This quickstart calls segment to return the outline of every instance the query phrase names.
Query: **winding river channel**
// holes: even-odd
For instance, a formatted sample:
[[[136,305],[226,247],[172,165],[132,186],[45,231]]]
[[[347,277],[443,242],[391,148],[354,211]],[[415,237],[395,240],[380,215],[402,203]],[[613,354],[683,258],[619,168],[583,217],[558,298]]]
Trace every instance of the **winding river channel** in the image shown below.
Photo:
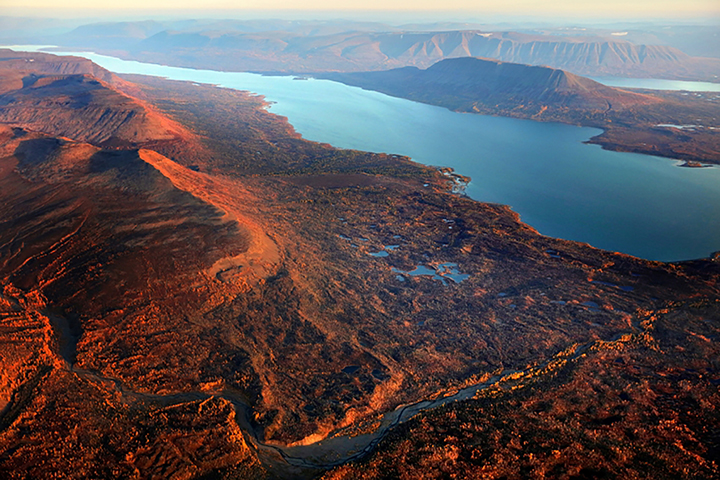
[[[104,376],[75,366],[75,351],[78,338],[67,318],[45,311],[46,315],[59,341],[59,354],[68,370],[79,376],[96,382],[112,384],[125,400],[133,399],[166,405],[207,400],[212,397],[221,398],[233,404],[237,413],[236,420],[243,431],[246,441],[255,448],[265,467],[279,478],[311,478],[316,476],[318,470],[328,469],[361,458],[374,450],[393,428],[422,412],[455,402],[470,399],[487,389],[506,389],[514,387],[533,378],[542,372],[579,357],[589,348],[599,342],[592,341],[584,345],[577,345],[567,351],[558,354],[546,361],[522,371],[503,370],[498,372],[482,381],[449,394],[400,406],[382,415],[378,426],[370,432],[352,436],[336,435],[308,445],[282,446],[264,442],[250,422],[252,408],[243,397],[232,391],[202,392],[196,391],[166,394],[154,394],[135,391],[127,387],[121,379]],[[630,333],[617,334],[610,342],[626,341]]]

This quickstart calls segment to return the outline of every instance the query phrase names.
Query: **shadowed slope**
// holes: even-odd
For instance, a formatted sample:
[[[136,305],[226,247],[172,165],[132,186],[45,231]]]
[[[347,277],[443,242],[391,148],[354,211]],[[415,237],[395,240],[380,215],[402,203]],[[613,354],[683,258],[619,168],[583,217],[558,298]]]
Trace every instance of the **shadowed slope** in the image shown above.
[[[25,472],[30,477],[40,477],[58,469],[70,478],[107,477],[129,468],[146,476],[198,475],[218,467],[253,465],[254,458],[237,424],[235,408],[229,401],[200,396],[159,399],[149,395],[158,389],[173,390],[233,387],[251,398],[258,389],[243,349],[221,345],[191,322],[197,311],[212,305],[213,284],[204,272],[221,258],[237,256],[248,249],[249,238],[245,230],[215,207],[179,189],[135,151],[110,151],[86,144],[2,126],[0,132],[0,341],[2,348],[0,387],[0,442],[5,453],[1,468]],[[39,438],[28,443],[27,429],[55,440],[56,449],[47,449]],[[101,438],[114,446],[99,453],[89,438]],[[231,368],[236,372],[217,385],[217,372]]]
[[[251,209],[246,199],[250,194],[239,182],[219,177],[213,177],[185,168],[153,151],[144,149],[139,152],[139,157],[155,168],[172,181],[176,187],[225,211],[224,220],[235,222],[245,231],[249,241],[247,249],[240,255],[219,259],[207,271],[208,276],[226,281],[233,277],[266,278],[275,272],[281,260],[277,245],[259,225],[251,220],[243,213]]]
[[[20,125],[29,129],[67,137],[95,144],[113,146],[131,146],[152,142],[173,140],[184,134],[184,129],[144,107],[141,103],[113,89],[108,85],[87,75],[45,77],[29,76],[23,79],[25,87],[0,95],[0,122]]]
[[[453,88],[456,94],[478,98],[486,97],[488,102],[501,101],[506,98],[516,102],[520,105],[524,102],[535,102],[555,108],[560,107],[596,110],[622,109],[628,106],[647,104],[658,102],[655,98],[606,86],[594,81],[562,70],[539,66],[532,66],[475,58],[447,59],[432,66],[420,74],[419,81],[440,87]]]
[[[444,58],[463,57],[485,57],[507,62],[536,65],[546,65],[584,75],[650,76],[655,75],[707,75],[720,69],[720,62],[708,59],[696,59],[675,48],[658,45],[638,45],[625,41],[610,38],[531,35],[514,32],[502,32],[456,31],[434,33],[414,32],[375,35],[371,38],[389,58],[420,67],[426,67]]]

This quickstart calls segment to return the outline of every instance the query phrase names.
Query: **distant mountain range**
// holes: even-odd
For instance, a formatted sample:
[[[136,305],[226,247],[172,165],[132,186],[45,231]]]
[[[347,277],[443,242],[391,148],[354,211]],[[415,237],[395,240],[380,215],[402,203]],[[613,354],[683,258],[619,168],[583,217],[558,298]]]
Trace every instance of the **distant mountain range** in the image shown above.
[[[454,23],[395,27],[369,22],[306,22],[273,20],[204,22],[189,20],[174,22],[122,22],[85,25],[65,34],[43,38],[42,41],[65,47],[88,48],[128,58],[178,66],[224,70],[299,73],[337,71],[341,72],[383,70],[407,66],[427,67],[442,59],[460,57],[484,57],[509,62],[549,66],[588,76],[648,77],[716,81],[720,78],[720,59],[695,57],[669,45],[633,43],[625,38],[658,42],[657,36],[638,33],[628,37],[626,32],[586,32],[579,30],[570,35],[557,31],[529,33],[486,30],[478,25]]]

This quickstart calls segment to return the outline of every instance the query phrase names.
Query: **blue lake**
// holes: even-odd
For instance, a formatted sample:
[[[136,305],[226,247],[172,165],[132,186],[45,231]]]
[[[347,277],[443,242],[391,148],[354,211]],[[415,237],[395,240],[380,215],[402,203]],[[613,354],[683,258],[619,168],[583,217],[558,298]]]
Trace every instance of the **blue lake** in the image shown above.
[[[443,108],[421,104],[324,80],[295,80],[291,77],[267,77],[246,73],[209,71],[140,63],[89,53],[70,53],[88,58],[113,72],[143,74],[217,85],[261,94],[273,103],[269,111],[287,117],[296,130],[309,140],[329,143],[338,147],[406,155],[423,164],[453,167],[456,172],[473,178],[466,191],[473,199],[510,205],[529,224],[545,235],[586,242],[600,248],[622,252],[649,259],[671,261],[705,257],[720,249],[720,168],[680,168],[677,161],[637,154],[604,151],[599,146],[582,143],[602,131],[596,129],[497,117],[455,113]]]

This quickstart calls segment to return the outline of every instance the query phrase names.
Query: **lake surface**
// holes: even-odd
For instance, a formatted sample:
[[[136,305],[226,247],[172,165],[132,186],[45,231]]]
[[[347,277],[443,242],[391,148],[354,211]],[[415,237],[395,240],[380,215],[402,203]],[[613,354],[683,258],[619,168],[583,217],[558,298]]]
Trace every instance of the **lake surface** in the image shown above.
[[[615,77],[592,77],[592,79],[609,86],[624,88],[639,88],[661,90],[671,90],[701,92],[720,92],[720,83],[703,82],[695,81],[684,81],[660,79],[646,79]]]
[[[246,73],[207,71],[147,64],[88,53],[67,53],[83,56],[114,72],[143,74],[217,85],[261,94],[274,103],[269,111],[287,117],[296,130],[309,140],[326,142],[338,147],[406,155],[426,165],[453,167],[458,173],[472,177],[466,193],[477,200],[510,205],[528,223],[545,235],[586,242],[600,248],[622,252],[649,259],[671,261],[705,257],[720,249],[720,168],[680,168],[677,161],[637,154],[604,151],[598,146],[581,143],[601,132],[596,129],[507,118],[455,113],[443,108],[413,102],[325,80],[295,80],[291,77],[267,77]]]

